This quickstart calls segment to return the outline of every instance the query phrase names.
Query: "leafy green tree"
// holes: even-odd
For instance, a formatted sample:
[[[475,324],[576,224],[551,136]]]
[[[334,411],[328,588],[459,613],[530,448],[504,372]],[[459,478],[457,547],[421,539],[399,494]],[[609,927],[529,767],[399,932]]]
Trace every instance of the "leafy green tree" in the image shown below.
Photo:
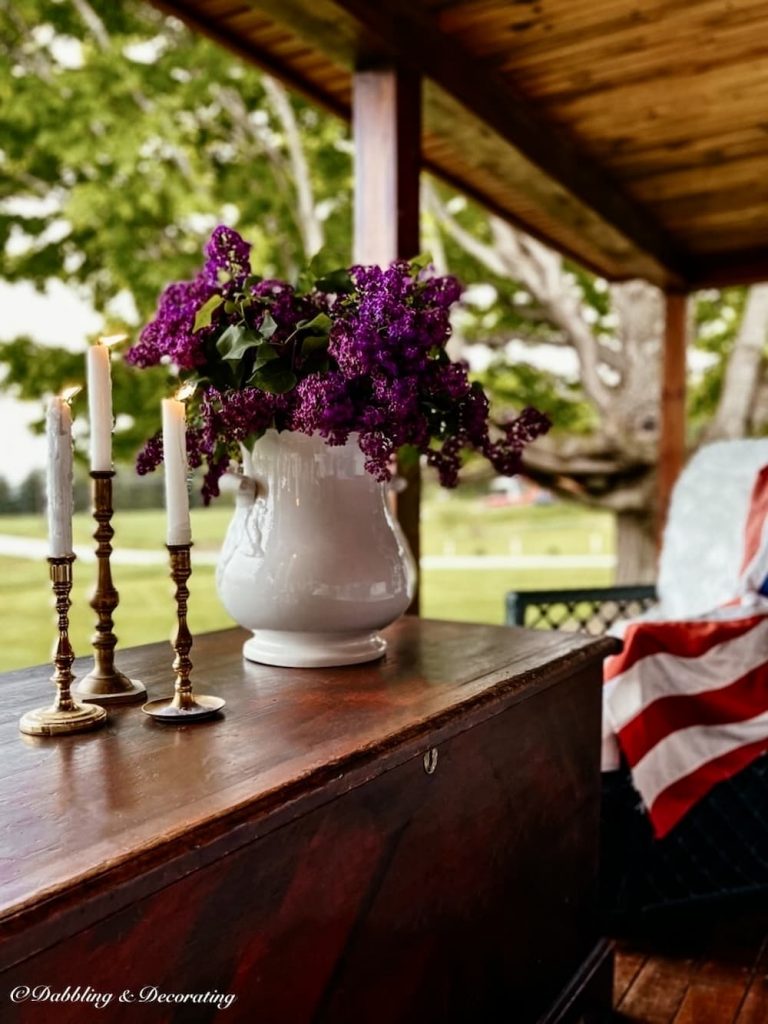
[[[8,514],[15,511],[15,499],[14,490],[4,477],[0,477],[0,515]]]
[[[31,281],[41,289],[53,277],[76,287],[105,318],[105,330],[135,329],[150,316],[159,293],[167,283],[195,273],[205,238],[218,221],[233,224],[254,243],[253,268],[263,275],[293,276],[322,246],[330,262],[349,262],[351,163],[346,126],[288,94],[279,84],[140,0],[0,0],[0,248],[3,253],[1,275],[6,281]],[[27,399],[61,388],[62,381],[83,378],[82,356],[38,347],[25,337],[0,347],[0,364],[6,364],[6,388]],[[168,387],[167,374],[130,374],[117,362],[115,378],[115,409],[119,415],[116,454],[127,457],[157,425],[159,393]]]
[[[33,470],[21,482],[16,490],[15,510],[21,513],[30,513],[39,514],[45,510],[45,478],[43,472],[39,470]]]
[[[482,299],[469,304],[464,323],[464,342],[491,345],[497,356],[480,376],[503,404],[529,400],[548,410],[559,428],[528,449],[525,456],[526,471],[542,483],[584,503],[614,511],[618,529],[619,579],[638,582],[655,575],[655,511],[663,334],[663,303],[659,291],[640,280],[609,284],[497,218],[427,182],[424,194],[430,230],[444,265],[469,281],[485,281]],[[766,328],[768,324],[768,286],[704,291],[691,302],[690,444],[765,431],[768,424],[768,381],[765,374]],[[510,345],[533,352],[532,345],[549,352],[550,363],[566,353],[572,358],[560,373],[532,369],[531,358],[509,364]]]

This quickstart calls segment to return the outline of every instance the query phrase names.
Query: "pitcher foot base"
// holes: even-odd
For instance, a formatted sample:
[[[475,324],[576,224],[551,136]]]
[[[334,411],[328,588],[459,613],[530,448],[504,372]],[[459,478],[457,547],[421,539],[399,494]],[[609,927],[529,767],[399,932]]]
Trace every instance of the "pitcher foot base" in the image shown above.
[[[243,647],[244,657],[248,660],[273,666],[299,668],[333,667],[363,663],[379,659],[386,653],[387,641],[375,631],[347,633],[326,633],[267,630],[255,630],[252,638],[246,641]]]

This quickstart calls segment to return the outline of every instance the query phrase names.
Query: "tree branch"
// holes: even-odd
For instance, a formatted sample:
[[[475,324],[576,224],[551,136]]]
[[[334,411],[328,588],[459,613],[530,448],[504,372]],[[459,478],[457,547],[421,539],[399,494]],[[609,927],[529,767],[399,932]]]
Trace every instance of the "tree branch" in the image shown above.
[[[519,232],[496,216],[489,220],[494,244],[490,245],[479,240],[456,221],[441,202],[431,185],[425,191],[428,206],[444,228],[463,249],[495,275],[519,280],[539,303],[552,323],[563,331],[575,349],[579,360],[583,387],[600,412],[604,413],[610,406],[611,395],[598,374],[598,351],[595,337],[581,314],[580,302],[564,278],[561,258],[551,250]]]
[[[103,51],[109,50],[111,45],[111,40],[104,24],[101,18],[87,0],[71,0],[71,3],[89,31],[93,36],[99,48]]]
[[[298,206],[298,222],[305,255],[308,261],[321,249],[324,241],[323,226],[316,213],[310,172],[294,110],[287,92],[283,86],[269,75],[264,75],[263,84],[273,110],[281,124],[290,161]]]
[[[611,395],[598,374],[599,361],[596,340],[591,328],[584,319],[581,310],[581,301],[565,278],[560,255],[518,231],[499,218],[491,217],[491,225],[498,248],[507,266],[507,275],[521,278],[527,288],[546,310],[550,320],[563,331],[570,340],[578,356],[584,390],[601,413],[605,413],[611,405]]]
[[[425,206],[447,232],[461,248],[480,263],[495,276],[502,277],[507,276],[507,267],[493,246],[482,242],[471,233],[465,229],[454,219],[440,200],[434,187],[429,180],[425,180],[423,188],[423,194],[425,201]]]
[[[439,274],[444,275],[449,273],[448,264],[439,220],[435,215],[430,202],[430,194],[434,192],[434,188],[429,180],[423,175],[421,190],[421,200],[424,211],[423,224],[423,231],[427,250],[431,256],[434,267]]]
[[[35,48],[25,49],[24,44],[30,37],[30,27],[27,22],[14,3],[10,3],[6,0],[2,0],[2,4],[0,8],[6,15],[16,31],[19,45],[13,52],[13,58],[28,71],[47,83],[51,83],[51,71],[42,55]]]
[[[768,325],[768,283],[752,286],[748,295],[739,331],[736,337],[726,370],[723,388],[715,415],[705,434],[708,440],[738,438],[746,433],[753,401],[756,393]]]
[[[227,112],[231,119],[233,130],[239,133],[238,140],[241,160],[250,152],[266,157],[275,170],[274,181],[283,199],[287,213],[303,243],[301,225],[297,215],[294,192],[292,185],[290,166],[283,153],[266,132],[262,132],[249,116],[248,110],[241,95],[236,89],[217,85],[210,91],[222,110]],[[282,237],[280,241],[280,249],[286,252]],[[292,261],[282,264],[287,267],[292,265]]]

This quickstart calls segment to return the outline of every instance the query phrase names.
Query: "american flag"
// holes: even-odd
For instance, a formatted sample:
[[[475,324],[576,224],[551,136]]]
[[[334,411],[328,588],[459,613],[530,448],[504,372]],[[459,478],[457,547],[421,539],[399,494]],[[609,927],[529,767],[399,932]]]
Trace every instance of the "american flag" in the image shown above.
[[[757,474],[746,523],[744,557],[737,592],[729,603],[691,621],[636,621],[625,629],[623,651],[606,662],[604,694],[604,770],[616,766],[616,745],[625,759],[658,839],[664,836],[719,782],[731,777],[768,750],[768,465]]]

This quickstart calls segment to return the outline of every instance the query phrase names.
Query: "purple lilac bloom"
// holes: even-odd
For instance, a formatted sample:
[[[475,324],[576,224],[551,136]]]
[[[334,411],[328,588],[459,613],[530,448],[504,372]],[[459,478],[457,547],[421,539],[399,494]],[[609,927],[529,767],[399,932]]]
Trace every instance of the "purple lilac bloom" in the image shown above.
[[[310,321],[322,312],[328,312],[328,297],[321,293],[312,293],[308,295],[299,295],[291,285],[282,281],[271,279],[258,282],[250,287],[250,293],[255,301],[249,321],[253,327],[259,327],[267,311],[277,326],[271,340],[275,345],[289,342],[301,321]]]
[[[220,225],[214,231],[205,247],[206,260],[202,270],[193,280],[173,283],[166,288],[160,297],[155,317],[142,331],[138,342],[127,354],[127,362],[142,368],[155,365],[166,359],[183,369],[195,369],[205,361],[204,346],[216,329],[215,325],[195,332],[194,325],[197,312],[211,297],[218,293],[224,297],[242,285],[249,270],[250,246],[232,229]]]
[[[358,417],[354,402],[346,378],[338,372],[314,373],[298,383],[296,390],[296,404],[291,423],[292,429],[308,434],[318,433],[325,438],[329,444],[338,445],[345,443],[351,430],[355,429]]]
[[[228,468],[230,460],[239,457],[239,442],[246,442],[254,435],[258,435],[272,425],[280,403],[276,396],[268,395],[256,388],[247,388],[239,391],[231,390],[224,393],[211,386],[204,390],[199,400],[197,414],[200,422],[187,430],[188,457],[191,465],[200,465],[205,460],[209,468],[204,478],[202,494],[206,505],[219,494],[219,480]]]
[[[250,256],[251,246],[233,229],[220,224],[213,232],[204,249],[206,260],[202,273],[203,280],[213,288],[232,282],[241,285],[250,272]]]
[[[139,475],[144,475],[157,469],[163,460],[163,447],[162,434],[158,432],[146,441],[143,447],[139,453],[136,460],[136,470]]]
[[[394,456],[402,445],[413,445],[437,471],[443,486],[457,485],[464,453],[473,450],[483,455],[500,474],[518,472],[523,447],[549,428],[549,420],[535,409],[526,409],[508,424],[492,425],[488,400],[480,385],[470,383],[467,363],[449,359],[444,349],[451,334],[450,311],[462,289],[454,277],[437,275],[400,259],[386,268],[355,266],[348,271],[353,287],[333,297],[320,290],[299,293],[286,281],[249,279],[250,246],[235,230],[219,225],[206,246],[204,267],[193,280],[172,285],[162,294],[154,320],[144,330],[128,358],[137,366],[149,366],[164,360],[198,373],[204,381],[190,404],[188,451],[191,466],[208,463],[203,490],[206,502],[218,493],[219,479],[238,452],[238,442],[249,442],[270,427],[320,434],[331,445],[343,444],[356,432],[368,472],[381,481],[390,479]],[[274,326],[267,338],[274,359],[294,374],[298,383],[283,395],[275,395],[248,384],[250,368],[239,373],[221,359],[214,344],[226,328],[234,326],[253,335],[267,323],[267,313]],[[330,321],[327,349],[305,351],[301,325],[314,320],[322,312]],[[162,441],[158,435],[148,441],[137,462],[139,472],[151,471],[162,461]],[[194,332],[197,311],[215,294],[223,300],[213,312],[210,325]]]
[[[396,450],[395,446],[390,437],[381,431],[367,431],[360,434],[359,447],[365,456],[366,454],[365,469],[381,482],[386,482],[391,479],[391,463]]]
[[[204,361],[203,348],[210,329],[194,333],[194,323],[197,310],[217,291],[199,275],[193,281],[170,284],[161,295],[155,317],[141,332],[138,343],[129,350],[126,357],[128,362],[141,368],[159,364],[164,358],[184,369],[194,369]]]

